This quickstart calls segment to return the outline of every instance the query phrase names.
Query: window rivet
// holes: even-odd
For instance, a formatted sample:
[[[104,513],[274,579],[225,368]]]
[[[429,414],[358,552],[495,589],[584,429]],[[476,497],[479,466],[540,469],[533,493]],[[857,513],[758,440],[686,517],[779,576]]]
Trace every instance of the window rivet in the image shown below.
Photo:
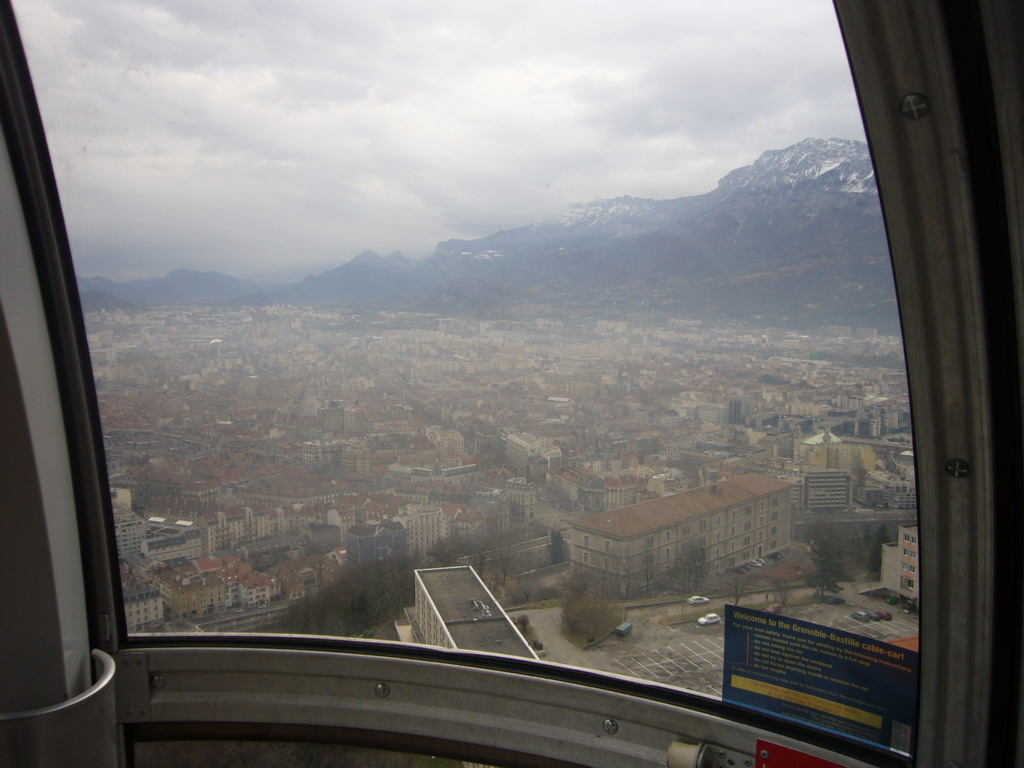
[[[379,697],[384,698],[390,695],[390,686],[386,683],[378,683],[375,688],[375,694]]]
[[[917,93],[912,93],[905,96],[902,100],[900,106],[900,112],[907,118],[913,120],[917,120],[922,118],[927,115],[930,109],[928,101],[924,95]]]
[[[970,474],[970,466],[968,462],[961,458],[950,458],[945,465],[945,469],[948,474],[955,478],[964,478]]]
[[[766,749],[762,749],[759,754],[762,759],[767,759],[771,756],[770,755],[769,751]]]
[[[162,688],[165,684],[165,680],[162,674],[155,674],[150,677],[150,683],[151,687],[156,688]]]
[[[605,732],[610,735],[616,734],[619,728],[618,722],[614,720],[609,718],[604,720],[602,727]]]

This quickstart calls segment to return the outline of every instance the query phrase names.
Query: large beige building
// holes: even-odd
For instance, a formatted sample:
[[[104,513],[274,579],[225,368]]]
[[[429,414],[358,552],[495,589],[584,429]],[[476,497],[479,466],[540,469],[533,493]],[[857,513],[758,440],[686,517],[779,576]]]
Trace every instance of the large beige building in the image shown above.
[[[790,543],[790,484],[767,476],[748,474],[680,493],[578,518],[572,522],[571,560],[573,569],[582,569],[595,574],[621,595],[635,594],[651,586],[659,575],[688,560],[701,562],[704,574],[718,574],[729,568],[783,549]]]

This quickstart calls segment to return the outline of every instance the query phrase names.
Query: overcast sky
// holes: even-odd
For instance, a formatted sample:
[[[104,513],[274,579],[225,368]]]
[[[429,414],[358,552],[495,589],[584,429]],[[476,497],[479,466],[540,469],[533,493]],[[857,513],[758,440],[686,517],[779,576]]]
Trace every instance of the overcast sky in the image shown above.
[[[708,192],[727,171],[751,163],[762,152],[813,136],[864,139],[832,4],[824,0],[754,0],[576,1],[336,0],[175,0],[135,3],[118,0],[15,0],[43,114],[79,274],[123,279],[164,274],[176,268],[212,269],[243,277],[346,261],[364,248],[427,257],[441,239],[474,237],[559,216],[573,203],[622,195],[667,198]]]

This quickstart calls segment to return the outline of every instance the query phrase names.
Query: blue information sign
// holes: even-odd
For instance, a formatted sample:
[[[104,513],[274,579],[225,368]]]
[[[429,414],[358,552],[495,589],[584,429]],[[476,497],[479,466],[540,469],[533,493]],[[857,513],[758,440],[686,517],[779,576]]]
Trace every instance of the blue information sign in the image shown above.
[[[909,755],[913,745],[913,727],[916,721],[918,652],[834,628],[769,613],[726,605],[723,686],[724,701],[821,727]]]

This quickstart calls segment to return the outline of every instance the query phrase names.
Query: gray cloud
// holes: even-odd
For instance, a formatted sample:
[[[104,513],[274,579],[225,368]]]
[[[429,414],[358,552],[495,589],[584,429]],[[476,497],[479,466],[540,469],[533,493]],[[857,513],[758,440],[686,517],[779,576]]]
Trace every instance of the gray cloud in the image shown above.
[[[560,215],[570,203],[618,195],[673,197],[708,191],[730,169],[749,163],[762,151],[813,136],[863,137],[836,23],[830,5],[819,0],[700,2],[536,2],[512,4],[455,2],[299,3],[237,0],[129,3],[112,0],[22,0],[16,4],[44,117],[79,270],[122,278],[162,273],[183,265],[250,276],[285,265],[345,260],[366,247],[426,256],[440,239],[475,236]]]

